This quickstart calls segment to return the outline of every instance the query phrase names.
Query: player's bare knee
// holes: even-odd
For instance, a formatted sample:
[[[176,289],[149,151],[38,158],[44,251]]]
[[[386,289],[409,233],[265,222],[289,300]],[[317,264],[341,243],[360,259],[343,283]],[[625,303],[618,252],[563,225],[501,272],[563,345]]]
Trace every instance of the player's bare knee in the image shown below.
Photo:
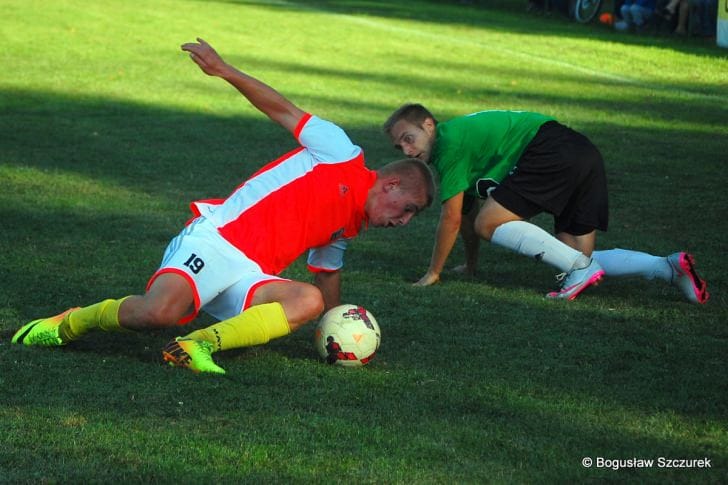
[[[174,305],[156,304],[158,305],[152,305],[145,308],[143,318],[149,328],[168,328],[176,325],[183,315],[181,315]]]
[[[490,241],[495,231],[500,224],[501,223],[494,223],[485,218],[478,217],[475,222],[474,229],[477,235],[486,241]]]
[[[322,293],[316,286],[310,285],[303,285],[297,289],[295,294],[281,302],[290,326],[291,330],[294,331],[311,321],[319,317],[323,311],[325,305]]]
[[[305,315],[304,317],[306,321],[310,321],[319,317],[323,311],[325,305],[322,293],[316,286],[310,285],[306,285],[299,296],[299,303],[301,310]]]

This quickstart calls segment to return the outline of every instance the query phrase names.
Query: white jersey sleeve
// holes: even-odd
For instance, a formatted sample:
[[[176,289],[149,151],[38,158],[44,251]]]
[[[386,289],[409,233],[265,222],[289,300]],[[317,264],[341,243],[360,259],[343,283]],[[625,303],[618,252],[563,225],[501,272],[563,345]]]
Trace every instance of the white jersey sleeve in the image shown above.
[[[313,272],[331,272],[340,270],[343,266],[343,261],[344,253],[348,245],[349,239],[339,239],[328,245],[310,249],[307,262],[309,270]]]
[[[359,146],[354,145],[344,130],[332,122],[324,120],[315,116],[311,116],[306,122],[298,137],[299,143],[310,151],[314,159],[322,163],[336,163],[348,161],[358,156],[362,151]]]

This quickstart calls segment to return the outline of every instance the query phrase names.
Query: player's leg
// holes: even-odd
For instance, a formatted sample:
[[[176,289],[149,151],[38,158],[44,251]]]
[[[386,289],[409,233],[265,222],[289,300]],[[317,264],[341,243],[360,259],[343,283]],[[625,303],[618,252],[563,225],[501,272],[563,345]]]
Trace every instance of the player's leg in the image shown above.
[[[575,235],[562,232],[557,234],[556,237],[561,241],[585,255],[589,257],[593,257],[596,243],[596,231],[594,230],[582,235]]]
[[[173,326],[189,311],[193,303],[192,291],[185,279],[175,274],[160,275],[144,296],[129,296],[119,299],[109,299],[81,308],[72,308],[54,317],[36,320],[25,325],[14,335],[12,342],[26,345],[50,346],[63,345],[79,338],[90,331],[97,330],[107,331],[142,330]]]
[[[594,251],[596,235],[594,228],[605,230],[608,224],[607,193],[603,162],[597,150],[591,147],[584,137],[585,144],[577,152],[585,162],[584,167],[591,167],[585,174],[576,191],[556,221],[557,237],[571,246],[592,257],[604,272],[604,276],[615,277],[639,276],[650,280],[656,278],[669,282],[679,289],[688,300],[695,303],[704,303],[709,297],[705,281],[699,277],[695,269],[694,258],[690,254],[683,252],[674,253],[666,257],[658,257],[643,252],[620,249],[601,251]]]
[[[188,279],[176,273],[169,272],[159,274],[152,282],[146,293],[142,296],[132,296],[123,301],[119,309],[119,325],[123,328],[131,330],[141,330],[165,328],[176,326],[187,317],[187,321],[196,313],[195,308],[196,293]]]
[[[240,306],[236,305],[237,309],[229,312],[217,312],[217,315],[225,316],[220,322],[203,329],[193,332],[185,337],[209,341],[214,344],[216,351],[264,344],[275,338],[287,335],[309,321],[319,316],[323,309],[323,298],[319,289],[311,284],[281,279],[271,280],[269,275],[261,275],[269,279],[251,289],[247,283],[235,285],[228,290],[229,294],[240,294],[247,293],[247,303]]]
[[[556,122],[549,122],[542,126],[519,160],[517,167],[493,192],[483,208],[492,212],[483,212],[486,224],[480,226],[486,238],[490,232],[492,242],[549,264],[560,271],[561,291],[547,294],[551,298],[573,299],[589,286],[599,281],[604,272],[591,257],[596,229],[606,229],[607,205],[606,183],[601,156],[596,148],[586,137]],[[556,238],[537,226],[514,218],[527,219],[543,211],[556,215]]]
[[[611,277],[640,277],[648,280],[659,279],[671,284],[681,291],[687,300],[694,303],[705,303],[709,298],[707,284],[698,274],[695,268],[695,259],[691,254],[684,252],[677,252],[665,257],[657,256],[639,251],[616,248],[615,249],[594,251],[592,257],[597,260],[605,271],[605,275]]]
[[[494,244],[539,261],[542,261],[556,268],[562,272],[570,272],[573,268],[588,264],[589,259],[579,251],[565,244],[538,226],[523,220],[521,216],[503,206],[493,197],[489,197],[477,217],[475,226],[477,231],[484,239],[489,240]]]
[[[251,302],[251,306],[277,303],[281,305],[291,330],[294,331],[319,316],[324,308],[324,300],[320,289],[312,284],[294,281],[279,281],[260,286],[256,289]]]
[[[579,224],[574,224],[579,230],[571,231],[559,230],[559,226],[564,224],[566,219],[572,223],[571,215],[568,210],[561,217],[556,218],[557,238],[565,244],[581,254],[582,256],[569,271],[560,274],[556,277],[560,284],[560,290],[547,293],[547,298],[573,300],[588,287],[598,285],[605,273],[599,262],[593,255],[596,242],[596,232],[592,225],[586,226]]]
[[[248,275],[227,290],[203,309],[222,320],[218,323],[177,338],[168,344],[163,351],[164,359],[175,365],[187,367],[196,372],[224,373],[223,369],[214,364],[206,357],[217,351],[265,344],[273,339],[282,337],[297,329],[305,323],[318,317],[324,308],[323,298],[319,289],[311,284],[286,280],[262,274]],[[196,354],[203,356],[204,360],[200,363]],[[200,344],[205,345],[204,349],[199,348]]]
[[[608,226],[608,193],[603,159],[598,149],[583,135],[562,125],[558,130],[558,151],[559,163],[564,169],[564,178],[567,182],[563,184],[559,193],[554,199],[556,203],[552,212],[555,216],[555,232],[560,240],[589,257],[589,265],[576,268],[562,277],[560,291],[548,293],[549,298],[572,299],[589,286],[598,284],[605,272],[593,254],[596,244],[596,230],[606,231]]]
[[[687,300],[694,303],[705,303],[708,299],[707,284],[698,274],[695,268],[695,261],[693,256],[685,252],[678,252],[665,257],[656,256],[643,252],[616,248],[609,250],[594,250],[596,235],[596,231],[592,231],[586,234],[577,236],[562,231],[556,236],[569,245],[592,257],[602,269],[606,277],[640,277],[648,280],[659,279],[670,283],[681,291]]]
[[[476,197],[466,195],[464,198],[462,216],[462,220],[460,228],[460,234],[464,243],[465,257],[465,263],[452,269],[454,272],[472,276],[476,273],[481,238],[475,229],[475,221],[479,212],[480,202]]]
[[[164,273],[157,277],[144,295],[135,295],[116,300],[106,300],[70,313],[68,317],[68,327],[61,325],[61,333],[65,332],[73,340],[90,331],[96,329],[107,331],[132,330],[146,330],[164,328],[174,326],[186,315],[193,311],[194,305],[193,291],[188,281],[182,276],[172,273]]]
[[[152,277],[145,295],[106,300],[83,308],[74,308],[54,317],[36,320],[25,325],[14,335],[12,342],[27,345],[62,345],[78,338],[92,330],[112,331],[125,329],[138,330],[166,327],[191,320],[200,306],[210,300],[221,291],[236,281],[234,274],[239,253],[221,238],[214,227],[200,218],[185,228],[170,243],[165,252],[160,269]]]
[[[605,272],[597,260],[593,255],[596,239],[596,231],[592,230],[584,234],[576,235],[564,232],[557,233],[557,238],[561,241],[583,254],[587,258],[581,260],[580,264],[576,265],[571,271],[557,275],[557,279],[560,283],[561,287],[559,291],[550,292],[546,296],[553,299],[562,299],[573,300],[583,291],[590,286],[599,284]]]
[[[608,250],[595,250],[592,256],[597,260],[605,271],[605,275],[611,277],[640,277],[649,280],[657,278],[669,282],[672,277],[672,270],[669,263],[665,257],[659,257],[644,252],[615,248]]]

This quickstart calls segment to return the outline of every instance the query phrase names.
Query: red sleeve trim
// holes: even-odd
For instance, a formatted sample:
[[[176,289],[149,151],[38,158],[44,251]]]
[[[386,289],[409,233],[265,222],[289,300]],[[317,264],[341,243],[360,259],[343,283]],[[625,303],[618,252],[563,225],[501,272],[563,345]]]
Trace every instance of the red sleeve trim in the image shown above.
[[[303,129],[303,128],[312,116],[310,113],[304,113],[304,114],[299,121],[296,126],[293,133],[297,141],[299,140],[300,134]]]
[[[191,211],[193,215],[190,219],[186,221],[185,226],[187,226],[193,222],[194,220],[202,215],[197,204],[199,203],[213,205],[220,205],[224,203],[225,199],[215,198],[213,199],[204,199],[191,202],[189,206]]]
[[[307,265],[308,270],[313,273],[334,273],[340,271],[340,269],[333,269],[321,268],[310,265]]]

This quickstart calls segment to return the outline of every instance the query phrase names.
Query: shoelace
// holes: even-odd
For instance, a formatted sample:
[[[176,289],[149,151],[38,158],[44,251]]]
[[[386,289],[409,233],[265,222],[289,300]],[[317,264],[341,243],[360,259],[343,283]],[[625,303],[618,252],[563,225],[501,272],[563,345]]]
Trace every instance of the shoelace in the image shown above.
[[[676,268],[668,259],[668,266],[670,267],[671,271],[671,281],[670,279],[671,284],[676,285],[679,278],[684,275],[684,270],[683,272],[682,267]],[[679,262],[678,260],[678,264],[679,266]]]
[[[57,332],[54,328],[50,330],[46,330],[42,332],[38,332],[31,340],[32,343],[41,345],[50,343],[54,344],[59,343],[60,339]]]

